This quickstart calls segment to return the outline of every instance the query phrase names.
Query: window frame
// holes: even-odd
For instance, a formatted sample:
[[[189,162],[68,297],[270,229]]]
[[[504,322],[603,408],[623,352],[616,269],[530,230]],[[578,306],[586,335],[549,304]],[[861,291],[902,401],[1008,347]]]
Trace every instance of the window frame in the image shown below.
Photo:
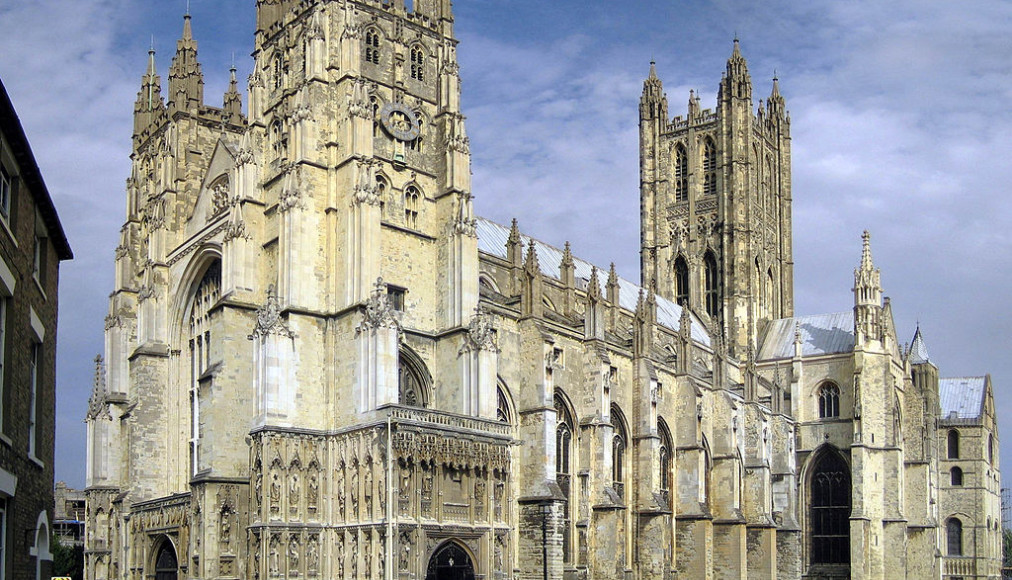
[[[29,358],[29,386],[30,400],[28,422],[29,431],[28,448],[28,454],[30,458],[37,459],[38,417],[38,398],[41,356],[42,354],[42,342],[33,336],[31,343]]]
[[[840,418],[840,406],[841,390],[837,384],[830,381],[826,381],[819,387],[817,396],[819,417],[820,420],[835,419]]]
[[[947,434],[947,453],[946,455],[947,459],[960,459],[960,435],[958,429],[950,429]]]
[[[14,176],[0,163],[0,219],[9,224],[11,216],[11,211],[14,187]]]
[[[953,516],[946,520],[946,555],[950,557],[960,557],[964,556],[963,543],[963,530],[962,521],[957,517]]]
[[[955,487],[962,487],[964,484],[964,474],[962,468],[955,466],[950,469],[950,486]]]

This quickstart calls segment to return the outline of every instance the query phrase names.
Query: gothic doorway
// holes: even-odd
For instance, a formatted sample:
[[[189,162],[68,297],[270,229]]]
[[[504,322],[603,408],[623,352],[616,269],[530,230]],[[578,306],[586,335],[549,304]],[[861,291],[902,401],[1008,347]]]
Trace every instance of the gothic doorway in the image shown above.
[[[158,551],[155,563],[155,580],[178,580],[178,563],[176,553],[170,541],[166,540],[162,542]]]
[[[475,572],[468,553],[454,542],[448,542],[434,553],[429,562],[427,570],[426,580],[475,580]]]

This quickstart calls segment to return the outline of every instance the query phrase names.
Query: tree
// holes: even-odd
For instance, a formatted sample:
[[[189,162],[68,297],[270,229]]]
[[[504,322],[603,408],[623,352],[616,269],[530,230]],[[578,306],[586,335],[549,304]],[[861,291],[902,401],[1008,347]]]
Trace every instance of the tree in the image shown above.
[[[83,569],[84,557],[83,546],[78,545],[72,546],[68,546],[63,544],[58,536],[54,535],[51,542],[53,558],[53,565],[52,572],[53,576],[64,577],[70,577],[74,580],[83,580]]]

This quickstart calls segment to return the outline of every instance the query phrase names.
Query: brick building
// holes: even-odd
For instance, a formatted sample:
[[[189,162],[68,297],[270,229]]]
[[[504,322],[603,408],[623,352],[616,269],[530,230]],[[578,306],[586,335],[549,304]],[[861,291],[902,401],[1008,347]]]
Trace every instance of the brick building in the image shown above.
[[[0,253],[0,554],[0,580],[24,580],[49,577],[51,558],[49,547],[54,502],[55,373],[59,264],[73,258],[71,249],[18,117],[5,88],[0,82]]]

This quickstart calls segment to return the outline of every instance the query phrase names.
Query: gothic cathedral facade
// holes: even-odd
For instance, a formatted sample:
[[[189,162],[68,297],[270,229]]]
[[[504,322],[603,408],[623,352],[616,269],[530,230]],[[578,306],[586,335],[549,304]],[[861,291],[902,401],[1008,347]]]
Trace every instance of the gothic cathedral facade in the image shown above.
[[[642,271],[639,285],[557,248],[474,215],[451,0],[258,0],[254,60],[245,115],[235,74],[220,108],[204,105],[203,78],[189,15],[170,69],[166,96],[152,56],[135,107],[132,164],[105,337],[88,414],[86,577],[90,580],[196,579],[325,580],[783,578],[996,578],[1000,556],[997,429],[989,377],[940,380],[919,332],[910,348],[900,346],[867,239],[855,278],[853,309],[835,315],[794,316],[789,117],[777,84],[766,103],[753,110],[751,78],[736,42],[713,112],[690,96],[688,116],[670,118],[661,82],[652,66],[641,101]]]

